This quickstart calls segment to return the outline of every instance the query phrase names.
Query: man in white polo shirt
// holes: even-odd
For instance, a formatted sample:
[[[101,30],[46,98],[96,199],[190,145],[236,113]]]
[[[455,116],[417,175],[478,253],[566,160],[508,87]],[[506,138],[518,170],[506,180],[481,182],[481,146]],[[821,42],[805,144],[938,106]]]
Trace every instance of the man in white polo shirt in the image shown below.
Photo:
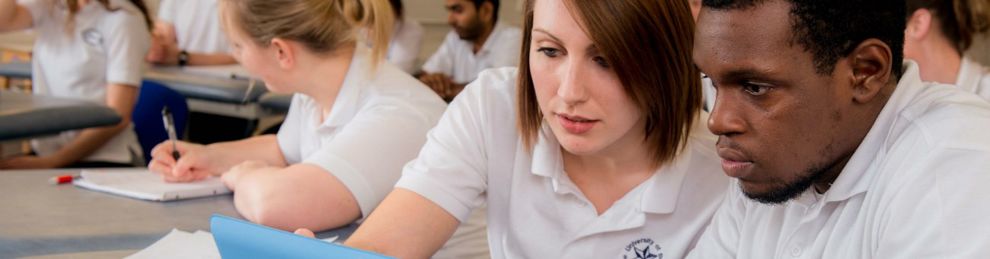
[[[222,30],[221,26],[217,0],[162,0],[160,4],[154,31],[153,44],[146,58],[150,62],[160,65],[173,65],[186,66],[235,64],[236,60],[229,54],[229,44]]]
[[[712,80],[718,92],[708,128],[720,137],[717,145],[723,169],[737,181],[690,257],[705,258],[990,258],[990,170],[990,104],[955,87],[923,83],[914,62],[902,62],[903,29],[906,17],[903,0],[704,0],[697,28],[694,55],[695,62]]]
[[[422,67],[422,72],[417,77],[445,99],[449,101],[461,91],[466,84],[476,79],[479,73],[485,69],[512,66],[517,66],[521,41],[521,29],[498,22],[499,0],[445,0],[445,6],[448,12],[448,22],[453,29],[445,38],[443,43]]]

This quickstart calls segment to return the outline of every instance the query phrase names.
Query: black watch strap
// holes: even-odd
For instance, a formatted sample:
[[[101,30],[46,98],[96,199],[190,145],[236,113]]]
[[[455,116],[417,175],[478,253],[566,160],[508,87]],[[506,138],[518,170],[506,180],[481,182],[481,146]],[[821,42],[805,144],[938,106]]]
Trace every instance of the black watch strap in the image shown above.
[[[189,54],[187,51],[183,50],[181,50],[178,55],[178,65],[181,66],[185,66],[188,64],[189,58]]]

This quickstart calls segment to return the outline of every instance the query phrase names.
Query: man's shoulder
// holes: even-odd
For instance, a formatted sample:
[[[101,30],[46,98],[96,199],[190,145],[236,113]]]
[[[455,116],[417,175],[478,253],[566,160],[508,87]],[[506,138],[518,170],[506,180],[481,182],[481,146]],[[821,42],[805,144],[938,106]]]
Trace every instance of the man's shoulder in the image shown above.
[[[975,94],[964,91],[952,85],[932,84],[925,84],[923,92],[914,99],[910,105],[900,112],[898,118],[909,122],[906,132],[917,131],[931,143],[951,148],[956,147],[990,150],[990,134],[986,134],[990,127],[990,103]]]

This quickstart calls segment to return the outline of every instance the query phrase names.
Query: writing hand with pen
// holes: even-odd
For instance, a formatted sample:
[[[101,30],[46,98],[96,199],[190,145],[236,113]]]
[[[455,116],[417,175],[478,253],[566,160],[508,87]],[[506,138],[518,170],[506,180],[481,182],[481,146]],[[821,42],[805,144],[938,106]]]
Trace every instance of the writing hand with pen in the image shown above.
[[[164,180],[168,182],[189,182],[201,180],[209,177],[219,175],[236,164],[236,161],[224,162],[224,154],[217,154],[207,146],[180,141],[173,143],[168,140],[155,146],[151,152],[152,160],[149,164],[149,170],[153,172],[161,174]],[[179,159],[174,158],[173,151],[177,151],[179,155]]]

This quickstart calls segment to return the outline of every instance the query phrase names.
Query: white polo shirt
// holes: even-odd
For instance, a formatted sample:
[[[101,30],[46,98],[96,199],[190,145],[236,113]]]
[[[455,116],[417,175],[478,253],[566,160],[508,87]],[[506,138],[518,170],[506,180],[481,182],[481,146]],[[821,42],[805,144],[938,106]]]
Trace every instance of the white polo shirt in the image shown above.
[[[682,258],[693,247],[721,201],[730,179],[720,169],[720,161],[714,149],[715,139],[704,126],[705,116],[701,116],[692,130],[687,146],[676,158],[659,169],[656,174],[628,193],[600,216],[563,170],[560,146],[549,129],[544,126],[532,151],[523,148],[516,126],[516,68],[503,68],[486,71],[455,100],[429,138],[418,158],[406,166],[396,187],[411,190],[434,202],[463,222],[474,208],[487,202],[488,226],[488,240],[493,258],[637,258],[635,254],[652,254],[666,258]]]
[[[521,44],[521,29],[500,23],[496,23],[490,35],[477,54],[473,53],[473,44],[469,41],[460,39],[457,33],[452,31],[447,34],[442,44],[423,66],[422,71],[429,73],[442,73],[452,77],[455,83],[466,84],[476,79],[481,71],[491,68],[508,67],[514,67],[518,66]]]
[[[357,200],[363,217],[367,216],[391,190],[400,176],[403,165],[415,158],[426,139],[426,134],[436,123],[445,109],[445,103],[422,83],[387,62],[380,63],[376,72],[369,71],[370,49],[358,47],[346,76],[329,114],[324,116],[320,107],[312,98],[302,94],[295,94],[288,113],[277,135],[279,147],[288,164],[307,163],[318,166],[332,174],[348,188]]]
[[[424,29],[418,21],[405,17],[400,20],[396,20],[393,35],[387,53],[387,60],[409,74],[414,74],[416,71],[415,63],[420,51],[423,39]]]
[[[33,66],[32,81],[35,94],[86,100],[105,105],[107,84],[113,83],[139,87],[142,80],[144,57],[150,45],[150,35],[144,17],[138,9],[127,0],[110,0],[110,6],[117,11],[108,10],[95,1],[81,8],[75,16],[74,30],[66,32],[67,9],[54,1],[36,0],[20,0],[19,4],[23,5],[31,13],[36,37],[33,53]],[[141,150],[132,127],[127,128],[81,161],[94,161],[128,163],[141,156]],[[34,140],[31,145],[37,154],[44,156],[53,154],[76,137],[80,131],[68,131],[54,136]]]
[[[819,194],[811,188],[796,199],[781,205],[766,205],[747,199],[735,185],[690,258],[990,258],[990,189],[986,186],[990,181],[990,135],[985,133],[990,127],[990,104],[953,86],[921,83],[916,64],[905,63],[906,70],[896,89],[869,132],[830,189],[825,194]]]
[[[985,67],[969,58],[970,57],[963,57],[959,73],[956,81],[956,85],[967,91],[978,95],[989,101],[990,99],[990,68]]]
[[[229,45],[221,26],[217,0],[162,0],[159,5],[158,20],[170,23],[174,26],[179,49],[199,53],[230,53]]]
[[[711,112],[714,108],[715,100],[717,92],[711,79],[706,75],[702,74],[701,84],[702,88],[702,92],[704,100],[704,107],[706,111]]]

